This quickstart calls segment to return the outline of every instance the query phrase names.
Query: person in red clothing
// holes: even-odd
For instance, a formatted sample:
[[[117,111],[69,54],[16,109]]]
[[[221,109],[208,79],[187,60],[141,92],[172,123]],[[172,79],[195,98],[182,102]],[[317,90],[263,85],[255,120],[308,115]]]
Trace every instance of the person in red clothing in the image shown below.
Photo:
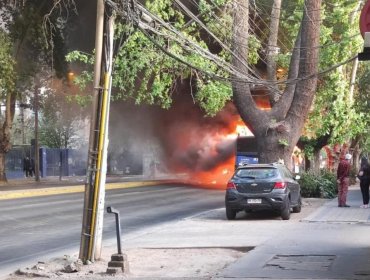
[[[351,166],[350,163],[352,156],[351,154],[346,154],[344,159],[341,160],[338,166],[337,173],[338,193],[338,207],[350,207],[350,206],[346,204],[348,190],[349,184],[349,178]]]

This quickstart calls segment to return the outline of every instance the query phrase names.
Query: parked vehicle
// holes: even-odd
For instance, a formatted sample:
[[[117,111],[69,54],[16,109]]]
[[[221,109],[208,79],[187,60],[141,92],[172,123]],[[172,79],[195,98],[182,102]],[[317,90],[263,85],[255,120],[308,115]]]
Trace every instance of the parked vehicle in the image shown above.
[[[270,164],[247,164],[238,167],[233,176],[228,183],[225,198],[226,215],[227,219],[231,220],[235,219],[237,212],[242,211],[248,212],[262,210],[270,210],[278,212],[283,220],[288,220],[292,209],[293,213],[300,213],[302,204],[299,182],[297,182],[299,176],[294,177],[287,167],[280,163],[272,163]]]

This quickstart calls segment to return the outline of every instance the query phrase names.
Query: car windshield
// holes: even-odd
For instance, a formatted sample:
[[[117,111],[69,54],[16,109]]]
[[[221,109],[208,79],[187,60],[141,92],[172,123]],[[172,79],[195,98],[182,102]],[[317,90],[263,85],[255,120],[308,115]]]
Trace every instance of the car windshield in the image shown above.
[[[241,169],[237,171],[235,175],[241,178],[261,179],[266,179],[275,177],[277,174],[277,170],[274,168],[249,168],[247,169]]]

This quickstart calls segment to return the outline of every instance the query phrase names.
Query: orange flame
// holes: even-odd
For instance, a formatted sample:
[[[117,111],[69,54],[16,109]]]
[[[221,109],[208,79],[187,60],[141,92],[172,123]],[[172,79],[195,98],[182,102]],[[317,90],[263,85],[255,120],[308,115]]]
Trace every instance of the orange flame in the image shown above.
[[[207,188],[218,189],[225,189],[228,181],[233,175],[235,160],[233,156],[226,161],[215,168],[209,171],[205,172],[198,172],[190,175],[192,178],[189,183],[203,187]]]
[[[235,163],[235,150],[230,157],[214,168],[212,170],[195,172],[189,175],[189,183],[202,187],[206,188],[219,189],[225,189],[228,181],[234,173]],[[238,135],[253,135],[250,131],[240,119],[238,119],[230,123],[229,130],[222,135],[221,139],[236,139]],[[231,134],[227,132],[233,131]]]

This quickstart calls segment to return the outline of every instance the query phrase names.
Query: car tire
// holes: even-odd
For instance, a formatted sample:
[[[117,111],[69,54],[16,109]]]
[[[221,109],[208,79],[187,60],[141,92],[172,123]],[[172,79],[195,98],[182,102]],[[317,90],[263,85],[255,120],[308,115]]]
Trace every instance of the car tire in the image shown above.
[[[281,216],[282,220],[289,220],[290,218],[290,201],[288,198],[287,201],[284,206],[284,207],[281,211]]]
[[[302,204],[301,196],[298,201],[298,205],[292,208],[294,214],[295,213],[299,213],[301,212]]]
[[[226,207],[226,216],[228,220],[234,220],[236,216],[237,212],[237,211],[230,208]]]

